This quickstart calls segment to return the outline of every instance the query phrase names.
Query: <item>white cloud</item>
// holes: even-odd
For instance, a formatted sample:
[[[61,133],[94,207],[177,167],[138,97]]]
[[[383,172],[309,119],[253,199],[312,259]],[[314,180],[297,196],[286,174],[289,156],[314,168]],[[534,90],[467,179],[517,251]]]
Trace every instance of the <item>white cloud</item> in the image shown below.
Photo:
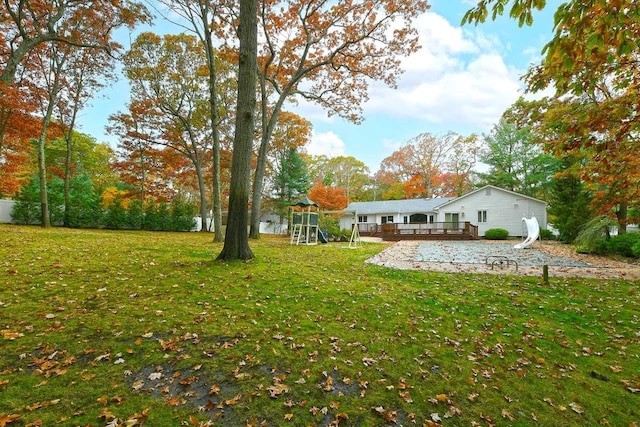
[[[331,157],[343,156],[345,153],[345,144],[340,137],[333,132],[330,131],[325,133],[317,133],[313,132],[310,143],[306,147],[307,153],[311,155],[324,155]]]
[[[519,71],[508,67],[500,52],[506,49],[495,37],[488,37],[478,30],[469,31],[454,26],[441,16],[433,13],[428,13],[419,18],[417,24],[420,31],[421,51],[402,62],[405,70],[396,91],[378,83],[371,86],[370,99],[365,108],[365,114],[421,120],[430,123],[446,125],[455,131],[459,128],[488,128],[499,118],[503,111],[518,98],[522,86],[519,80]]]

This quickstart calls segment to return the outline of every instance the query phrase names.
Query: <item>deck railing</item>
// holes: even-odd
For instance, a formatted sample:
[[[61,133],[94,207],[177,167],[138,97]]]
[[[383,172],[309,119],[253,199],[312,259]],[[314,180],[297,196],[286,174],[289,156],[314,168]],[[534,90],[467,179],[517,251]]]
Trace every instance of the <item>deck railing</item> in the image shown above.
[[[454,235],[468,236],[472,238],[478,238],[478,227],[468,222],[435,222],[433,223],[388,223],[380,225],[369,223],[364,223],[358,224],[360,234],[385,237],[390,236],[400,237],[405,236],[408,238],[421,236]]]

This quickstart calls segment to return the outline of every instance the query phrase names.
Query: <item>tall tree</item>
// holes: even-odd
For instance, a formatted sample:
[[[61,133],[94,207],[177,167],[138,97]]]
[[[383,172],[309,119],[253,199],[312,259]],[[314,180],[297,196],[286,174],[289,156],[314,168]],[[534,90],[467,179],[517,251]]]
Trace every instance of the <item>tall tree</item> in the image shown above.
[[[40,190],[41,218],[41,226],[47,228],[51,226],[47,189],[47,174],[45,150],[45,146],[49,137],[50,125],[59,100],[59,95],[63,85],[65,67],[70,51],[64,47],[54,44],[50,44],[38,50],[37,54],[33,56],[37,66],[37,72],[41,84],[40,91],[40,105],[42,117],[42,126],[37,142],[38,171]]]
[[[64,177],[64,226],[70,226],[71,220],[71,198],[70,189],[73,165],[72,163],[74,135],[78,114],[87,105],[91,98],[113,78],[114,60],[105,50],[70,49],[64,72],[66,76],[60,95],[66,101],[58,107],[59,121],[62,128],[63,136],[66,143]]]
[[[417,175],[418,172],[410,160],[415,149],[413,145],[407,144],[400,149],[395,151],[390,155],[382,160],[380,167],[375,177],[380,193],[380,198],[384,200],[396,200],[406,198],[403,187],[405,183],[411,181],[413,177]]]
[[[274,177],[274,185],[278,196],[277,203],[281,209],[290,205],[293,200],[306,193],[310,184],[309,176],[306,164],[295,148],[287,148],[281,155],[278,162]]]
[[[593,197],[591,192],[587,190],[580,176],[580,161],[569,157],[562,160],[562,169],[556,173],[551,182],[548,200],[549,204],[548,210],[550,217],[550,221],[558,231],[560,240],[569,243],[573,242],[583,227],[593,215],[590,205]]]
[[[200,196],[199,205],[203,231],[207,231],[207,188],[204,177],[205,163],[211,144],[211,129],[209,120],[209,103],[207,95],[207,71],[202,46],[196,38],[184,34],[159,36],[152,33],[142,33],[135,41],[124,59],[125,71],[132,85],[132,101],[129,107],[131,116],[136,116],[135,120],[120,116],[126,123],[148,122],[145,127],[159,136],[155,138],[149,134],[137,134],[136,138],[142,138],[150,143],[162,145],[178,151],[192,162],[196,174]],[[125,129],[126,134],[140,129]],[[113,116],[116,121],[119,116]]]
[[[544,153],[537,138],[528,126],[520,126],[507,118],[503,117],[484,138],[486,146],[479,159],[490,167],[488,172],[479,174],[480,179],[483,183],[493,185],[530,196],[539,197],[543,195],[546,186],[556,170],[553,156]]]
[[[193,31],[203,44],[207,66],[209,71],[208,76],[209,114],[212,136],[212,165],[213,169],[212,188],[212,195],[214,231],[214,242],[219,242],[223,240],[222,230],[221,171],[221,140],[219,128],[227,115],[219,110],[226,108],[223,97],[221,99],[219,89],[221,77],[226,78],[226,74],[222,62],[218,59],[214,41],[216,31],[223,27],[216,20],[224,19],[225,9],[220,2],[205,0],[196,1],[188,0],[160,0],[172,12],[177,14],[189,22],[189,30]],[[222,68],[224,72],[218,72]]]
[[[287,161],[287,157],[291,155],[293,149],[295,152],[295,157],[300,157],[300,153],[304,151],[304,147],[310,140],[312,133],[312,127],[311,122],[294,113],[283,111],[279,118],[278,123],[274,131],[268,157],[267,169],[265,175],[265,188],[268,194],[280,194],[281,187],[278,182],[278,174],[283,171],[283,167],[288,168]],[[300,159],[305,171],[308,171],[308,165]]]
[[[470,186],[470,171],[475,164],[475,157],[478,149],[476,135],[464,137],[453,132],[449,132],[443,135],[437,136],[427,133],[423,133],[411,139],[404,145],[382,161],[380,170],[376,175],[376,180],[386,185],[382,199],[414,198],[418,197],[425,198],[454,196],[462,192]]]
[[[259,71],[261,98],[261,139],[253,183],[251,237],[259,238],[259,226],[264,177],[269,143],[283,105],[288,98],[299,96],[318,104],[330,112],[356,122],[361,120],[361,102],[366,101],[369,82],[378,80],[394,87],[400,72],[400,58],[412,54],[418,49],[417,32],[412,26],[415,19],[429,7],[425,0],[384,0],[333,2],[297,0],[285,3],[270,0],[261,2],[259,14],[262,45],[260,50]]]
[[[459,135],[455,136],[456,141],[453,145],[453,149],[446,168],[448,172],[448,176],[444,181],[443,187],[450,187],[443,192],[447,195],[459,197],[472,190],[474,185],[473,172],[477,162],[480,151],[479,137],[475,134],[466,137]]]
[[[257,44],[257,14],[258,0],[240,0],[239,24],[238,28],[239,44],[238,92],[236,114],[236,120],[231,173],[231,185],[229,199],[229,216],[223,249],[216,259],[227,261],[252,259],[254,255],[249,246],[247,229],[249,221],[248,209],[250,192],[251,164],[251,158],[255,121],[256,94]]]
[[[314,183],[321,183],[326,186],[344,189],[348,201],[364,201],[366,192],[370,185],[370,170],[363,162],[351,156],[343,156],[329,157],[325,155],[309,156],[308,162],[311,178]]]
[[[640,23],[638,0],[571,0],[560,5],[554,15],[555,34],[543,51],[544,57],[541,64],[530,69],[526,76],[528,91],[532,92],[551,87],[555,88],[555,96],[529,105],[535,119],[544,130],[554,134],[554,139],[547,139],[547,149],[559,157],[567,155],[585,159],[582,177],[595,191],[595,203],[599,211],[610,215],[615,211],[618,218],[621,232],[625,232],[627,205],[640,197],[640,160],[636,154],[640,149],[640,141],[637,136],[640,129],[640,117],[637,106],[640,73],[638,68]],[[497,0],[483,0],[465,15],[463,22],[483,22],[488,15],[488,8],[493,7],[493,17],[504,12],[504,5],[512,4],[510,15],[529,25],[532,20],[532,7],[543,8],[545,1]]]
[[[0,26],[3,36],[0,46],[0,57],[2,61],[0,72],[0,82],[12,83],[20,66],[29,52],[41,45],[51,43],[66,44],[74,47],[102,49],[113,52],[121,47],[111,39],[115,30],[124,26],[132,28],[139,23],[148,21],[150,16],[143,4],[132,1],[102,0],[51,1],[47,2],[38,1],[4,0],[0,13]]]
[[[21,186],[26,183],[32,172],[29,160],[32,155],[33,148],[29,140],[39,133],[41,122],[33,112],[37,110],[36,91],[32,90],[24,90],[31,85],[25,78],[15,84],[11,85],[0,83],[0,195],[9,196],[15,196]]]
[[[104,0],[54,1],[46,2],[38,1],[4,0],[0,9],[0,90],[3,96],[0,102],[0,158],[4,157],[12,169],[16,169],[15,160],[22,158],[20,151],[22,138],[16,138],[11,129],[17,122],[19,128],[24,128],[28,121],[38,109],[37,102],[28,102],[35,98],[33,91],[37,82],[24,80],[25,69],[34,67],[33,54],[28,61],[28,56],[37,50],[41,52],[53,51],[52,45],[64,46],[77,49],[102,49],[112,54],[116,53],[121,47],[111,39],[114,31],[124,26],[131,28],[138,23],[149,19],[149,14],[143,5],[134,1]],[[42,142],[45,131],[39,131]],[[46,196],[46,187],[43,183],[43,195]],[[9,151],[5,153],[3,147],[10,147]],[[5,139],[5,132],[10,132],[9,137]]]

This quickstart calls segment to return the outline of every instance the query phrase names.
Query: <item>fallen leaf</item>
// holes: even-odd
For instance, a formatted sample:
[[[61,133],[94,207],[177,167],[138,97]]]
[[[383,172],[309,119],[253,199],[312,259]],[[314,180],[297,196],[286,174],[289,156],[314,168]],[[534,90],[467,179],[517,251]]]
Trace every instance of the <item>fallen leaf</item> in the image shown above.
[[[293,414],[292,413],[288,413],[284,415],[284,419],[288,421],[289,421],[293,418]]]
[[[574,402],[573,402],[569,404],[569,406],[572,410],[578,414],[582,414],[584,413],[584,409],[578,403]]]
[[[179,406],[181,402],[179,397],[175,396],[174,397],[170,397],[167,401],[167,405],[174,406]]]
[[[397,411],[389,410],[385,410],[383,406],[378,406],[376,407],[372,407],[372,410],[377,413],[385,420],[389,422],[393,422],[393,423],[397,422]]]
[[[502,409],[502,410],[501,414],[503,418],[507,418],[511,421],[514,421],[515,419],[513,415],[508,411],[506,409]]]
[[[4,339],[10,340],[14,340],[17,338],[23,337],[25,335],[21,333],[16,331],[5,329],[0,331],[0,333]]]
[[[322,388],[325,391],[330,392],[334,390],[333,381],[333,379],[330,375],[326,380]]]
[[[18,420],[22,417],[18,414],[3,414],[0,418],[0,427],[5,427],[6,425]]]
[[[267,390],[269,393],[271,398],[276,398],[283,393],[285,393],[289,391],[289,386],[285,384],[277,383],[273,385],[268,387]]]
[[[236,405],[239,402],[243,395],[241,394],[239,394],[237,395],[231,399],[225,400],[224,403],[228,406]]]

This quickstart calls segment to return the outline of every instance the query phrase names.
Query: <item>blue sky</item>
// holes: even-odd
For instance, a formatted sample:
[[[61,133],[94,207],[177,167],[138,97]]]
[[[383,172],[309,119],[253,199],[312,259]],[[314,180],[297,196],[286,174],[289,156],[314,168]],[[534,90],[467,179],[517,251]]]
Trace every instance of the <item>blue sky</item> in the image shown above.
[[[419,52],[403,61],[404,71],[397,89],[393,90],[382,84],[373,84],[370,88],[370,99],[364,106],[365,121],[360,125],[355,125],[336,117],[328,117],[324,111],[313,105],[303,102],[288,108],[312,122],[314,128],[312,141],[307,148],[307,153],[352,156],[368,165],[373,174],[377,171],[382,160],[414,136],[427,131],[436,135],[452,131],[463,135],[488,132],[503,112],[522,94],[523,87],[520,78],[530,64],[539,62],[541,49],[550,39],[552,34],[553,14],[561,0],[548,0],[545,10],[535,13],[533,26],[519,28],[516,22],[505,17],[476,26],[470,25],[460,26],[461,19],[467,9],[473,6],[476,0],[431,0],[431,10],[417,19],[421,48]],[[99,142],[108,142],[115,147],[117,139],[105,133],[108,115],[124,110],[129,97],[127,84],[122,76],[120,81],[105,90],[81,116],[81,131],[97,138]],[[121,42],[127,44],[129,34],[123,36]]]

